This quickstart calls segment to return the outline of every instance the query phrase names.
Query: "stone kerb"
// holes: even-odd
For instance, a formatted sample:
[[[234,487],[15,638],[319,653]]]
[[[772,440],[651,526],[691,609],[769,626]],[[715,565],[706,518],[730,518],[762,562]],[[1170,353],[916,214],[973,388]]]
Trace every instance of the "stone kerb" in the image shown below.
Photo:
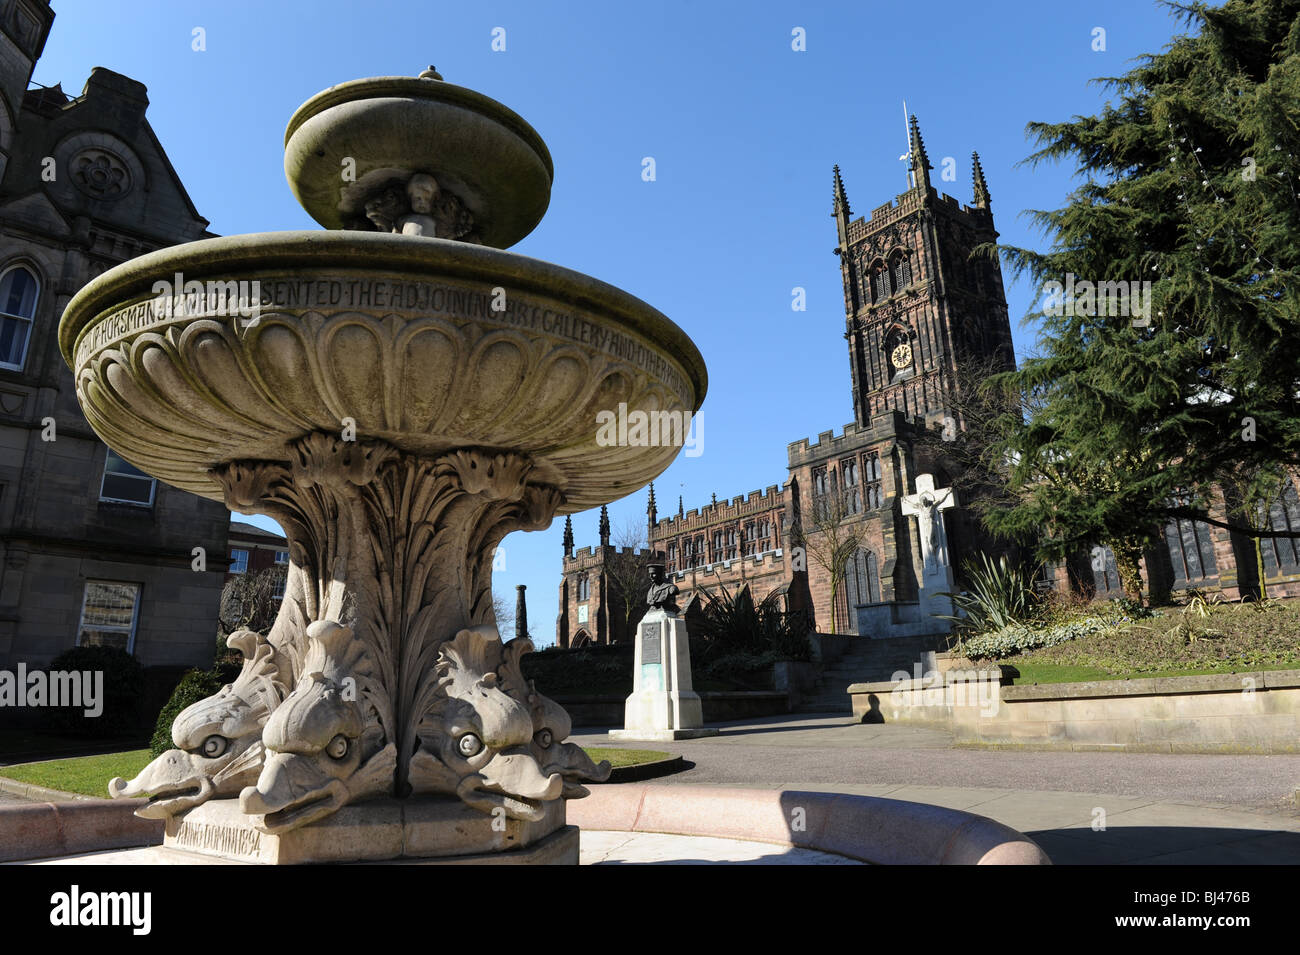
[[[929,865],[940,864],[1051,864],[1046,854],[1027,836],[989,819],[959,810],[883,798],[814,792],[751,790],[698,786],[594,786],[592,796],[569,806],[569,820],[583,829],[663,833],[736,839],[824,851],[875,864]]]
[[[165,826],[161,820],[140,819],[132,813],[148,801],[143,799],[128,800],[83,800],[16,805],[0,808],[0,862],[7,862],[67,855],[113,849],[162,844]]]

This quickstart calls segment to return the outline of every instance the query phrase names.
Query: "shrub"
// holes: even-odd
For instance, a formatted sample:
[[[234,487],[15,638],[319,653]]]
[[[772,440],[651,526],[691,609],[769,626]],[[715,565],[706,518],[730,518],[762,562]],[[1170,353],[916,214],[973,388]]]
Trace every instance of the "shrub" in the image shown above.
[[[1030,575],[1022,568],[1012,565],[1004,555],[996,563],[981,552],[978,565],[973,562],[966,564],[966,575],[970,583],[970,589],[959,594],[950,594],[956,615],[936,615],[953,622],[959,632],[981,633],[1004,630],[1014,624],[1022,624],[1033,617],[1037,598],[1033,589]]]
[[[1013,623],[999,629],[972,637],[963,643],[963,652],[972,659],[996,659],[1033,649],[1053,646],[1083,637],[1112,630],[1114,626],[1111,622],[1100,617],[1090,617],[1045,628],[1037,628],[1020,623]]]
[[[54,659],[46,671],[87,671],[103,673],[103,688],[102,711],[98,717],[84,716],[84,707],[62,707],[53,711],[51,726],[56,732],[89,737],[110,737],[124,735],[140,729],[141,717],[139,704],[144,688],[143,670],[135,658],[121,649],[104,646],[82,646],[69,649]]]
[[[210,671],[192,669],[183,676],[158,716],[150,746],[152,755],[157,756],[172,748],[171,727],[178,714],[189,706],[220,691],[224,685],[233,681],[238,674],[239,667],[232,664],[223,664]]]
[[[756,605],[749,587],[745,584],[734,594],[721,584],[717,593],[702,588],[704,607],[698,622],[692,629],[692,636],[699,638],[692,650],[692,660],[695,665],[706,665],[709,661],[736,654],[769,655],[771,660],[807,660],[810,655],[805,614],[785,613],[780,608],[780,595],[771,594]]]

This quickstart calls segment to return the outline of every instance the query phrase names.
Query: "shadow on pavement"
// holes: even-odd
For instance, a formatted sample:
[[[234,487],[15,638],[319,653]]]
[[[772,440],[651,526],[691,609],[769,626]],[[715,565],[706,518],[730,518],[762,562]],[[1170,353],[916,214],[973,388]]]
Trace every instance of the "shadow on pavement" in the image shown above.
[[[1223,828],[1134,826],[1130,827],[1111,827],[1099,832],[1088,828],[1070,828],[1024,832],[1047,853],[1055,865],[1126,864],[1219,865],[1300,865],[1300,833],[1287,831]]]

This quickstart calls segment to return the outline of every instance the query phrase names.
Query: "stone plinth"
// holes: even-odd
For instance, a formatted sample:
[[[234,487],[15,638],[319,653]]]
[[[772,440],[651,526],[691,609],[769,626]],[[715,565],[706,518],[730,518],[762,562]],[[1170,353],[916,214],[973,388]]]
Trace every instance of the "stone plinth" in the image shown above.
[[[512,859],[520,849],[532,855],[544,840],[550,849],[531,861],[543,864],[577,864],[578,833],[554,841],[547,838],[566,830],[564,800],[545,803],[546,815],[536,823],[513,819],[502,813],[493,816],[471,808],[457,799],[441,799],[381,799],[343,807],[334,814],[311,825],[278,834],[268,834],[253,827],[235,799],[212,800],[168,821],[163,847],[216,858],[260,864],[404,861],[435,861],[507,852]]]
[[[613,739],[662,741],[716,735],[718,730],[703,727],[701,698],[692,688],[688,635],[685,621],[680,615],[668,613],[661,609],[653,609],[647,613],[638,626],[634,659],[634,688],[625,705],[625,725],[623,730],[610,731]]]

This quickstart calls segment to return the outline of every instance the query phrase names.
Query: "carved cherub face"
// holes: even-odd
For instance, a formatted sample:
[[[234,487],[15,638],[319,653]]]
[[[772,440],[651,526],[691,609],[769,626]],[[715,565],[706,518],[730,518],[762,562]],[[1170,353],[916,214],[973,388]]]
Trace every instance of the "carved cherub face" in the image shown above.
[[[433,176],[421,173],[414,174],[407,184],[406,191],[411,209],[416,214],[427,215],[431,214],[434,200],[438,197],[439,187]]]
[[[375,226],[380,231],[391,231],[394,223],[403,213],[405,205],[405,198],[402,192],[394,186],[388,186],[365,203],[366,216]]]

